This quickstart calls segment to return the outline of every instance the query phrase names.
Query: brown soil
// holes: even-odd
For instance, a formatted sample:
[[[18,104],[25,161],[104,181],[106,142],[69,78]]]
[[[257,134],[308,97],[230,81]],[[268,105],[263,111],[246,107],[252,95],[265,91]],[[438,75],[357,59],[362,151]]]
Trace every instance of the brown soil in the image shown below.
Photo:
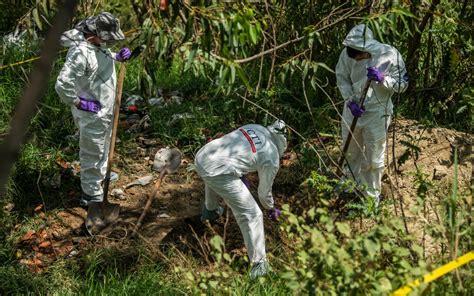
[[[207,242],[216,232],[224,238],[226,251],[235,257],[243,257],[246,253],[241,234],[229,210],[213,225],[204,225],[200,222],[199,217],[204,195],[204,188],[202,182],[196,174],[187,170],[188,165],[193,160],[184,158],[182,165],[177,173],[165,177],[158,196],[154,201],[137,236],[131,237],[132,230],[143,209],[148,194],[153,189],[153,183],[143,186],[138,185],[125,190],[125,185],[141,177],[151,174],[151,165],[146,156],[151,155],[160,147],[139,145],[130,155],[139,155],[134,157],[125,157],[117,156],[118,161],[114,171],[119,173],[121,179],[111,184],[109,193],[115,188],[123,188],[127,197],[122,200],[116,200],[110,197],[110,202],[119,203],[121,207],[120,218],[111,230],[104,235],[93,238],[86,236],[83,228],[85,210],[79,207],[75,207],[55,212],[45,213],[38,209],[37,214],[39,229],[33,233],[29,231],[19,240],[17,257],[34,271],[40,271],[51,262],[59,258],[73,257],[94,248],[114,246],[121,248],[128,248],[140,243],[155,251],[164,260],[168,260],[163,254],[172,249],[191,254],[205,262],[209,262],[209,246]],[[387,150],[389,167],[385,176],[383,193],[387,200],[394,199],[394,205],[387,205],[387,209],[401,217],[400,196],[403,200],[403,209],[407,219],[409,232],[414,234],[422,241],[424,239],[428,254],[436,247],[429,236],[418,233],[420,223],[436,223],[440,216],[436,211],[440,211],[439,197],[450,192],[454,178],[453,147],[457,146],[459,150],[458,183],[460,192],[467,192],[471,182],[474,157],[472,151],[474,136],[442,128],[426,129],[414,121],[402,120],[397,123],[396,134],[395,156],[398,160],[407,148],[400,140],[412,142],[421,150],[415,163],[412,157],[398,167],[397,174],[393,168],[391,132]],[[416,166],[428,175],[428,179],[444,192],[429,192],[429,205],[425,213],[417,207],[415,178],[407,173],[416,171]],[[280,243],[278,225],[265,218],[265,226],[269,252]],[[291,166],[298,160],[293,152],[283,163],[277,181],[287,183],[294,171]],[[280,186],[275,186],[276,203],[290,202],[296,193],[289,193]],[[256,193],[258,181],[256,175],[252,174],[249,178],[252,184],[252,192]],[[155,182],[158,174],[154,173]],[[367,220],[367,225],[374,224]]]

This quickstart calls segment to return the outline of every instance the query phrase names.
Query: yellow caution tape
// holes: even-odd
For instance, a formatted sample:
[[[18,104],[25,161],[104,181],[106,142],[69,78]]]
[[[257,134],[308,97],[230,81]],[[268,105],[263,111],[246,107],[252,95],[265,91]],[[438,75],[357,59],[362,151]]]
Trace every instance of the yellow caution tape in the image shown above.
[[[427,274],[420,279],[418,279],[397,290],[393,292],[390,296],[403,296],[409,293],[415,288],[419,286],[424,283],[428,283],[435,280],[440,277],[449,272],[460,267],[461,266],[466,264],[473,260],[474,260],[474,251],[471,251],[466,254],[438,268]]]
[[[17,66],[23,64],[35,61],[36,60],[40,59],[40,57],[36,57],[32,58],[18,62],[6,65],[0,66],[0,70],[4,70],[3,69]],[[132,29],[132,30],[125,32],[124,35],[127,35],[134,32],[138,31],[138,29]],[[67,51],[69,49],[65,49],[58,52],[61,52],[59,53]]]

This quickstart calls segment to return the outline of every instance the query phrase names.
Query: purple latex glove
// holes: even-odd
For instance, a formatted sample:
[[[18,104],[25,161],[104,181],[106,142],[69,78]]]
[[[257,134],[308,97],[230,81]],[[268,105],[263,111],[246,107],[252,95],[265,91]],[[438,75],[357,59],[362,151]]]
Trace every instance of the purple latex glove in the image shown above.
[[[273,221],[277,221],[281,215],[281,211],[277,208],[275,207],[272,209],[268,210],[268,217]]]
[[[100,102],[93,100],[88,100],[84,98],[80,97],[79,98],[80,102],[79,103],[76,107],[80,110],[88,112],[97,113],[100,111],[102,106],[101,106]]]
[[[122,62],[123,62],[129,59],[131,55],[131,52],[129,48],[125,47],[124,47],[117,53],[115,57],[117,61]]]
[[[250,183],[246,177],[244,176],[240,177],[241,180],[248,189],[250,189]]]
[[[365,112],[365,108],[363,106],[362,108],[355,102],[351,100],[352,101],[349,101],[347,105],[351,112],[354,117],[359,117]]]
[[[368,79],[373,80],[378,82],[382,82],[384,80],[384,76],[383,72],[378,69],[375,67],[371,67],[367,68],[367,75]]]

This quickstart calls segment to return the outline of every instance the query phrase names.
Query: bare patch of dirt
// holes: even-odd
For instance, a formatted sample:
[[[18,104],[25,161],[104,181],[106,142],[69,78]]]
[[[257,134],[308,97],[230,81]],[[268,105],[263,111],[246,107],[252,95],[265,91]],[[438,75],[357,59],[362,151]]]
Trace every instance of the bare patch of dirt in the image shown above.
[[[402,207],[406,217],[408,232],[415,235],[419,242],[424,246],[426,254],[436,255],[440,248],[432,237],[422,231],[424,225],[441,224],[445,210],[442,200],[452,194],[454,184],[456,184],[459,198],[465,197],[472,206],[472,198],[470,188],[472,183],[474,159],[473,149],[474,135],[443,128],[427,128],[415,121],[402,119],[397,121],[394,128],[392,127],[389,133],[387,153],[388,164],[383,181],[383,196],[394,204],[389,208],[398,215],[402,217]],[[422,183],[434,185],[428,188],[425,196],[418,192]],[[393,132],[395,132],[395,146],[393,146]],[[458,164],[455,166],[455,149]],[[466,206],[461,201],[459,206]],[[425,180],[420,184],[420,178]],[[423,199],[425,206],[421,205]]]
[[[139,241],[163,255],[171,249],[190,254],[205,262],[211,261],[208,241],[216,232],[224,238],[226,251],[234,257],[244,257],[246,253],[241,233],[229,209],[214,225],[203,225],[199,218],[204,196],[204,185],[196,174],[187,170],[187,165],[193,159],[184,159],[182,165],[177,173],[165,177],[157,198],[153,202],[137,237],[131,238],[131,233],[145,205],[147,194],[151,192],[158,175],[152,172],[149,157],[159,148],[157,144],[153,148],[139,146],[127,156],[116,155],[116,166],[112,169],[120,175],[119,180],[111,183],[109,192],[116,188],[121,188],[126,193],[124,198],[116,199],[109,197],[110,202],[121,204],[121,213],[119,219],[107,237],[87,237],[83,231],[86,211],[78,206],[54,212],[38,214],[38,225],[42,226],[28,237],[23,237],[18,243],[18,258],[33,271],[40,271],[51,262],[59,258],[73,257],[91,248],[114,246],[121,248],[133,247]],[[414,233],[424,243],[428,253],[437,249],[431,237],[419,231],[421,223],[438,223],[442,206],[439,197],[450,192],[454,178],[455,171],[453,147],[458,147],[458,174],[457,183],[460,192],[467,192],[471,182],[474,157],[472,150],[474,136],[443,128],[429,129],[425,128],[414,121],[399,120],[395,126],[396,137],[395,146],[392,151],[392,135],[390,131],[388,141],[387,156],[389,165],[385,175],[383,192],[387,209],[401,216],[400,197],[410,233]],[[440,190],[428,193],[426,211],[418,206],[416,178],[413,174],[417,167],[427,175],[426,180],[436,185]],[[286,184],[291,182],[297,162],[296,154],[292,153],[284,160],[277,180]],[[265,218],[265,228],[269,252],[281,243],[278,225]],[[296,192],[291,192],[276,183],[275,196],[278,204],[293,202]],[[137,185],[126,189],[128,183],[150,174],[154,175],[153,182],[145,186]],[[251,191],[256,196],[258,181],[256,173],[248,176],[251,184]],[[406,161],[400,161],[395,171],[393,164],[407,154],[407,148],[411,153]],[[367,220],[366,227],[374,222]]]

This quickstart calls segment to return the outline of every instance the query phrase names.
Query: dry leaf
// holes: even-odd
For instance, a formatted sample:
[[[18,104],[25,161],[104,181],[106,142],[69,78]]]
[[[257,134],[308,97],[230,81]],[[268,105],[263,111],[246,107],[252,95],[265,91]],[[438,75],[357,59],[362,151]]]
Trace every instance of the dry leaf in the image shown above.
[[[51,246],[51,242],[49,241],[45,241],[41,242],[38,246],[40,248],[47,248]]]
[[[44,206],[43,204],[41,204],[37,205],[34,209],[34,213],[35,211],[36,213],[42,210]]]
[[[34,239],[36,237],[34,237],[36,233],[34,230],[31,230],[27,232],[19,241],[20,242],[22,242]]]
[[[42,239],[44,239],[48,237],[48,235],[45,229],[41,229],[39,232],[39,235],[38,236]]]

